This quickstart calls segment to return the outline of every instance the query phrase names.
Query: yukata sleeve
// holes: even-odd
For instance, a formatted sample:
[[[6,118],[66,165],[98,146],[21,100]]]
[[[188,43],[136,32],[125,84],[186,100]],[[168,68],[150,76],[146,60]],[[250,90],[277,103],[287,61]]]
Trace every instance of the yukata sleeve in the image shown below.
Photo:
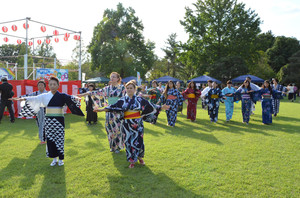
[[[239,91],[235,91],[237,92],[233,93],[233,100],[234,102],[238,102],[238,101],[242,100],[241,92]]]
[[[183,105],[183,101],[185,100],[182,94],[178,91],[177,90],[178,103],[180,106]]]
[[[166,103],[166,99],[163,93],[159,99],[161,103],[161,104],[165,104]]]
[[[280,91],[278,91],[274,89],[272,91],[272,95],[273,99],[283,99],[283,93]]]
[[[29,117],[36,116],[39,111],[40,111],[40,107],[45,107],[45,104],[43,102],[44,95],[42,94],[43,95],[34,96],[24,97],[25,99],[25,101],[22,101],[21,104],[20,104],[22,108],[19,114],[19,116],[25,117]]]
[[[261,89],[250,93],[251,99],[254,103],[255,103],[260,100],[261,100],[262,94],[263,94],[263,90]]]
[[[188,99],[187,95],[189,94],[189,90],[187,88],[186,90],[182,92],[182,95],[184,99]]]
[[[111,112],[121,112],[125,110],[122,108],[124,103],[124,100],[122,98],[118,100],[115,104],[107,106],[107,107],[104,108],[108,110]]]
[[[68,95],[69,94],[64,94],[64,97],[66,105],[67,105],[71,112],[73,114],[81,116],[84,116],[83,112],[81,111],[80,106],[81,105],[80,101],[77,101],[74,96]]]
[[[158,115],[161,109],[161,106],[157,105],[154,104],[144,99],[141,100],[142,112],[142,118],[144,121],[152,123],[156,118],[157,120],[157,115]]]

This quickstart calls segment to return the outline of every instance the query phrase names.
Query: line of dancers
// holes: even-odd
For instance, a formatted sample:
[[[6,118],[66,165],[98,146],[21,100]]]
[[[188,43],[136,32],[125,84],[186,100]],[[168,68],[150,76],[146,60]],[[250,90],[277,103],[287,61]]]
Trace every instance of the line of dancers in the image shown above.
[[[137,94],[137,84],[133,81],[128,82],[125,86],[121,84],[121,76],[116,72],[112,72],[110,76],[111,84],[99,90],[94,90],[94,86],[89,85],[89,91],[75,96],[70,95],[58,92],[59,82],[57,78],[51,77],[49,81],[49,85],[50,91],[46,93],[41,92],[31,95],[24,96],[12,99],[15,100],[25,101],[20,114],[25,117],[36,115],[40,112],[44,112],[44,118],[38,116],[38,119],[44,119],[39,126],[39,130],[43,131],[43,137],[42,141],[46,140],[47,143],[46,150],[47,157],[54,158],[50,165],[54,167],[57,163],[61,167],[64,163],[64,127],[63,106],[66,104],[74,115],[85,116],[80,109],[80,97],[85,96],[88,101],[87,110],[87,120],[97,122],[97,116],[95,112],[106,112],[106,117],[105,126],[111,152],[118,153],[125,147],[126,151],[127,161],[130,163],[129,168],[134,168],[137,161],[142,165],[145,165],[144,159],[145,148],[143,139],[144,133],[144,121],[155,124],[161,110],[165,110],[168,122],[168,126],[174,127],[176,122],[178,109],[184,101],[187,105],[187,118],[194,122],[196,118],[197,103],[200,97],[201,97],[207,107],[209,116],[211,122],[217,122],[220,102],[225,102],[226,116],[226,121],[231,121],[235,102],[242,100],[242,106],[243,122],[248,125],[252,107],[256,101],[262,99],[262,119],[264,124],[268,124],[272,123],[272,114],[277,115],[279,111],[279,101],[285,92],[281,86],[276,84],[272,88],[268,81],[265,81],[263,87],[261,88],[251,82],[249,78],[245,80],[242,86],[237,89],[233,88],[231,80],[227,82],[227,87],[221,90],[216,82],[208,81],[208,86],[201,92],[193,81],[189,83],[187,89],[180,92],[172,81],[168,82],[164,91],[155,80],[152,83],[152,87]],[[101,102],[95,102],[95,100],[101,101],[103,98],[107,100],[108,105],[102,109]],[[46,84],[39,82],[38,84]]]

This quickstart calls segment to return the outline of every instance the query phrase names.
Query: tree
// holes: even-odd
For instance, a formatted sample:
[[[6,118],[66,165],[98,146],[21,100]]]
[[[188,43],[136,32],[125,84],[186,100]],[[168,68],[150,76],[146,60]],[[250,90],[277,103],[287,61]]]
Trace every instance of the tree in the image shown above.
[[[92,69],[99,68],[107,75],[113,71],[116,71],[120,73],[122,77],[132,75],[136,75],[136,71],[140,72],[142,78],[144,77],[145,73],[151,69],[155,59],[154,52],[155,44],[150,41],[146,42],[142,34],[144,28],[142,22],[135,15],[135,11],[130,7],[125,9],[120,2],[117,6],[117,10],[112,10],[106,9],[104,12],[102,21],[94,28],[93,38],[88,48],[91,55]]]
[[[199,67],[199,72],[204,72],[208,70],[213,70],[208,68],[221,59],[225,57],[233,57],[240,56],[245,62],[248,65],[252,64],[256,53],[256,49],[254,44],[257,36],[260,32],[259,26],[261,23],[260,19],[254,11],[245,9],[245,4],[239,3],[235,0],[199,0],[194,4],[195,10],[186,7],[186,13],[183,21],[179,21],[184,27],[185,31],[189,34],[189,40],[184,44],[182,46],[184,50],[182,58],[189,64],[192,64],[194,68]],[[202,73],[198,73],[199,76]]]
[[[179,78],[183,76],[185,74],[185,70],[184,65],[180,62],[178,58],[180,54],[179,42],[176,41],[176,37],[177,37],[176,33],[174,33],[168,36],[170,37],[168,38],[166,43],[167,45],[166,47],[162,49],[165,53],[165,57],[164,58],[167,62],[167,75],[171,75],[173,77]]]
[[[256,47],[257,45],[256,49],[257,51],[261,51],[265,52],[270,48],[272,47],[275,41],[275,37],[271,31],[267,31],[269,32],[259,34],[256,41]]]
[[[294,83],[299,87],[300,85],[300,51],[298,51],[289,58],[289,63],[281,68],[277,76],[279,80],[280,81],[285,84]]]
[[[295,38],[280,36],[278,38],[277,36],[273,45],[270,49],[267,50],[267,54],[269,59],[269,63],[270,65],[276,73],[285,65],[288,63],[290,57],[299,50],[300,50],[300,46],[299,41]]]
[[[249,67],[249,73],[251,73],[251,74],[261,78],[264,79],[269,79],[275,76],[276,74],[268,63],[268,58],[266,54],[266,52],[262,51],[258,51],[258,56],[256,60],[253,65]]]
[[[241,57],[237,56],[233,56],[229,57],[226,57],[222,58],[218,61],[212,65],[211,69],[209,70],[209,74],[214,77],[225,82],[228,80],[241,75],[248,73],[248,68],[245,63],[245,62]]]

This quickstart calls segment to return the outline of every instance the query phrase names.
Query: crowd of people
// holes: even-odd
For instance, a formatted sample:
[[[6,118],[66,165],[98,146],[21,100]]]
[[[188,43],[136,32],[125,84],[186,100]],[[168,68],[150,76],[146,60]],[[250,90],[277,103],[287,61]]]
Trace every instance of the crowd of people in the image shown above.
[[[207,86],[197,87],[196,83],[192,81],[188,83],[187,88],[183,88],[179,82],[168,81],[164,87],[161,82],[152,81],[150,89],[143,85],[138,87],[134,80],[122,85],[120,75],[116,72],[112,72],[110,76],[110,84],[100,89],[96,89],[94,84],[88,84],[86,89],[82,89],[80,94],[73,96],[58,92],[59,84],[59,80],[52,76],[49,81],[49,92],[45,90],[47,84],[42,80],[37,83],[38,91],[29,94],[14,98],[12,87],[7,81],[7,79],[2,79],[3,84],[0,85],[1,97],[0,122],[5,106],[9,110],[11,123],[15,120],[13,111],[11,108],[12,100],[23,101],[22,104],[21,116],[35,116],[39,130],[39,137],[42,144],[46,143],[46,155],[54,160],[49,164],[54,167],[57,163],[60,166],[64,165],[64,116],[63,108],[66,104],[74,115],[84,116],[80,108],[80,101],[81,97],[85,97],[86,107],[86,121],[88,125],[96,124],[98,120],[97,116],[97,112],[105,112],[105,127],[111,152],[118,153],[125,148],[126,152],[127,160],[130,163],[129,168],[134,168],[137,161],[142,165],[145,165],[144,159],[145,147],[143,139],[144,133],[144,126],[143,122],[148,122],[155,125],[161,111],[165,109],[167,117],[167,125],[171,127],[175,126],[178,112],[182,112],[184,101],[187,105],[187,118],[192,122],[196,121],[197,109],[197,104],[200,98],[202,101],[202,108],[207,110],[211,123],[217,123],[220,103],[225,103],[226,121],[229,122],[232,118],[234,110],[234,103],[241,100],[243,123],[248,124],[255,108],[255,103],[261,99],[262,111],[262,124],[272,124],[272,115],[276,116],[279,112],[280,102],[284,95],[288,94],[289,99],[294,100],[295,86],[291,85],[286,87],[279,84],[277,79],[272,79],[272,83],[266,80],[261,87],[251,82],[251,78],[248,76],[240,87],[234,86],[229,79],[226,85],[222,90],[216,82],[208,80]]]

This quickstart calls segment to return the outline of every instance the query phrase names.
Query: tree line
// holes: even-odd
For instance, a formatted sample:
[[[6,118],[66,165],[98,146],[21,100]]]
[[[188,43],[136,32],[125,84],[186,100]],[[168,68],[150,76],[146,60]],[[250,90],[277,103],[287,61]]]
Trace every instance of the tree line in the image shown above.
[[[275,36],[272,31],[262,32],[260,28],[262,21],[256,12],[251,9],[246,9],[245,4],[232,0],[198,0],[190,7],[185,7],[185,17],[179,22],[189,37],[186,42],[177,41],[177,33],[171,33],[165,42],[164,57],[160,58],[154,53],[155,43],[144,38],[143,34],[144,26],[132,7],[126,8],[119,2],[116,9],[106,9],[100,22],[95,26],[92,39],[87,47],[87,51],[83,51],[84,57],[82,72],[87,73],[87,78],[99,76],[107,76],[113,71],[119,72],[122,77],[135,76],[138,70],[143,78],[147,77],[150,80],[166,75],[172,76],[183,80],[187,80],[202,75],[209,75],[224,82],[240,75],[251,74],[267,80],[275,76],[283,83],[295,82],[300,86],[300,41],[293,37]],[[50,49],[44,50],[39,49],[40,54],[46,56],[56,56]],[[65,68],[78,68],[75,57],[73,61],[66,65]],[[4,55],[3,51],[16,55],[16,51],[4,50],[4,44],[0,49],[0,56]],[[78,56],[78,45],[74,50],[74,56]],[[75,73],[70,79],[78,77]]]

